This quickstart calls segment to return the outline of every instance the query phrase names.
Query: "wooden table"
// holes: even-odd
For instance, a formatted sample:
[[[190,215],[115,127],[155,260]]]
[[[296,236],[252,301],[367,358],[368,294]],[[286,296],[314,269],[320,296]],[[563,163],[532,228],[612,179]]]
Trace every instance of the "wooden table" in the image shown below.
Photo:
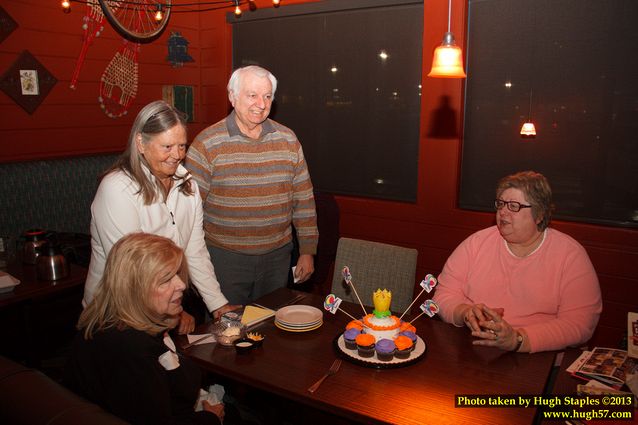
[[[216,344],[197,345],[184,350],[184,354],[204,369],[218,375],[331,413],[349,419],[367,423],[422,424],[430,423],[443,424],[479,423],[484,424],[530,424],[534,421],[535,408],[455,408],[455,396],[461,394],[524,394],[541,395],[552,367],[556,353],[518,354],[472,345],[472,337],[466,329],[460,328],[423,316],[415,322],[419,336],[427,343],[427,350],[421,361],[403,368],[388,370],[381,370],[365,367],[345,361],[337,374],[328,378],[314,395],[306,391],[330,366],[336,355],[332,342],[342,331],[349,318],[341,312],[333,315],[323,310],[323,297],[308,294],[300,304],[312,305],[324,311],[324,324],[318,330],[302,333],[286,332],[275,327],[271,318],[257,329],[266,336],[263,346],[246,355],[237,355],[233,349]],[[257,301],[261,304],[273,308],[300,293],[285,288],[276,291]],[[341,308],[356,316],[362,314],[359,306],[343,303]],[[199,333],[209,329],[209,324],[198,328]],[[177,343],[184,344],[186,339],[181,336]]]
[[[21,281],[12,291],[0,294],[0,321],[3,325],[3,333],[6,341],[12,341],[12,344],[4,344],[0,352],[6,356],[20,361],[25,360],[30,367],[39,367],[42,356],[56,348],[62,340],[75,332],[74,327],[81,310],[81,302],[87,269],[71,263],[69,277],[53,281],[41,280],[37,278],[35,266],[19,263],[13,263],[8,266],[7,272]]]
[[[41,280],[37,278],[36,269],[36,265],[31,265],[19,263],[11,263],[5,271],[21,281],[12,291],[0,294],[0,308],[26,301],[31,301],[79,287],[83,287],[87,273],[87,269],[83,267],[73,264],[69,264],[70,269],[69,275],[65,278],[54,281]]]
[[[552,395],[562,396],[566,395],[577,396],[577,385],[587,383],[587,381],[582,379],[576,378],[565,370],[582,354],[582,350],[575,348],[569,348],[564,351],[560,364],[556,370],[555,377],[551,392]],[[632,420],[597,420],[593,423],[597,425],[610,425],[620,423],[624,425],[633,425],[638,424],[638,410],[635,409]],[[546,420],[541,423],[549,425],[558,423],[554,420]],[[604,409],[605,405],[600,407]]]

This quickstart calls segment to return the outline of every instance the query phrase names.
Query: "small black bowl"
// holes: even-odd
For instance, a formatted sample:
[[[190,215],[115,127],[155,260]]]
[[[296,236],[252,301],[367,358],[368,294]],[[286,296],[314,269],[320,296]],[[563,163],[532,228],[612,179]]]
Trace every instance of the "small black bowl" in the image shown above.
[[[250,352],[254,347],[254,341],[250,339],[246,338],[235,340],[233,344],[238,354],[246,354]]]
[[[248,339],[253,342],[255,348],[261,347],[265,338],[266,337],[261,334],[257,333],[254,333],[254,334],[259,336],[261,339],[250,338],[250,332],[247,336],[247,340]]]

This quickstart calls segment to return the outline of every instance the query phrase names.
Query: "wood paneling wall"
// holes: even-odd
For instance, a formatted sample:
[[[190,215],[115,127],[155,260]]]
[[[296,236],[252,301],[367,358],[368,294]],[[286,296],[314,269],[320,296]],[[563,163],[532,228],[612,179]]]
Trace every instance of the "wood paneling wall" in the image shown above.
[[[102,113],[97,102],[99,77],[122,40],[107,24],[105,32],[91,47],[76,91],[70,90],[68,84],[81,44],[82,7],[74,3],[74,11],[69,15],[62,15],[57,1],[7,0],[2,5],[21,26],[0,45],[0,72],[4,72],[23,49],[29,49],[60,81],[34,115],[28,115],[4,94],[0,94],[0,130],[2,134],[0,161],[122,150],[132,119],[141,106],[161,96],[161,84],[183,84],[195,86],[196,122],[190,128],[190,136],[226,115],[229,107],[225,87],[231,68],[231,28],[225,21],[225,11],[173,15],[168,30],[158,41],[142,47],[140,58],[140,91],[128,117],[113,121]],[[434,113],[444,96],[448,96],[461,130],[463,97],[463,80],[427,78],[433,50],[440,43],[447,26],[447,1],[424,0],[423,73],[418,199],[414,204],[341,196],[337,198],[341,212],[341,235],[408,246],[419,250],[418,280],[428,273],[439,273],[447,257],[461,241],[475,231],[493,224],[493,214],[466,211],[456,208],[461,154],[461,138],[439,139],[428,137]],[[599,275],[604,302],[604,311],[592,344],[616,346],[626,331],[626,311],[638,311],[638,231],[634,230],[557,221],[553,226],[575,238],[585,246]],[[178,30],[190,41],[189,52],[196,62],[174,69],[165,61],[167,36],[170,30]],[[465,47],[465,24],[467,6],[465,0],[453,0],[452,29],[458,44]],[[257,7],[271,7],[271,0],[257,0]],[[283,0],[282,5],[306,2]]]
[[[4,73],[24,49],[29,50],[59,81],[32,116],[18,106],[5,93],[0,93],[0,131],[2,135],[0,154],[0,162],[35,159],[102,152],[117,152],[124,149],[131,125],[137,113],[145,104],[162,97],[162,85],[194,85],[196,122],[190,125],[189,132],[196,135],[209,121],[208,110],[201,107],[201,99],[220,94],[201,91],[210,87],[210,80],[204,81],[203,59],[209,66],[215,62],[224,69],[228,66],[227,55],[215,53],[214,58],[202,46],[208,47],[214,44],[208,40],[217,40],[217,31],[227,31],[222,12],[198,13],[174,13],[166,30],[158,40],[141,46],[139,57],[139,82],[137,95],[126,116],[116,119],[109,118],[102,111],[98,102],[100,77],[112,58],[122,44],[122,38],[105,20],[103,33],[90,45],[75,91],[68,87],[82,44],[83,32],[81,27],[86,8],[85,4],[73,3],[71,14],[63,14],[58,0],[4,0],[2,6],[20,26],[0,44],[0,73]],[[189,53],[196,61],[174,69],[166,59],[168,54],[167,41],[171,31],[179,31],[189,42]],[[218,26],[199,31],[204,15]]]

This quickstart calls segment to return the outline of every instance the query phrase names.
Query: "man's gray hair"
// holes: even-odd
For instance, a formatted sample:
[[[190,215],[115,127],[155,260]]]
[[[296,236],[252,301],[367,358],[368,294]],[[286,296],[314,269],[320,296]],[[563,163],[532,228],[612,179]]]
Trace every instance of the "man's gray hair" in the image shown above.
[[[241,90],[242,78],[245,73],[251,73],[262,78],[267,78],[270,80],[272,87],[272,97],[274,98],[277,86],[277,80],[271,72],[257,65],[251,65],[242,67],[235,70],[230,77],[227,87],[228,93],[233,95],[234,98]]]

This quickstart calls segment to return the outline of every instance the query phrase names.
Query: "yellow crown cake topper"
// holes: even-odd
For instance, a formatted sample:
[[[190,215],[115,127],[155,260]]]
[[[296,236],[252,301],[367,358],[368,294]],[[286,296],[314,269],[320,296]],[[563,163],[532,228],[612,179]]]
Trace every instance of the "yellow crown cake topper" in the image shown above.
[[[386,289],[377,289],[373,294],[373,301],[375,309],[373,313],[378,317],[383,317],[391,315],[390,308],[392,296],[392,293]]]

